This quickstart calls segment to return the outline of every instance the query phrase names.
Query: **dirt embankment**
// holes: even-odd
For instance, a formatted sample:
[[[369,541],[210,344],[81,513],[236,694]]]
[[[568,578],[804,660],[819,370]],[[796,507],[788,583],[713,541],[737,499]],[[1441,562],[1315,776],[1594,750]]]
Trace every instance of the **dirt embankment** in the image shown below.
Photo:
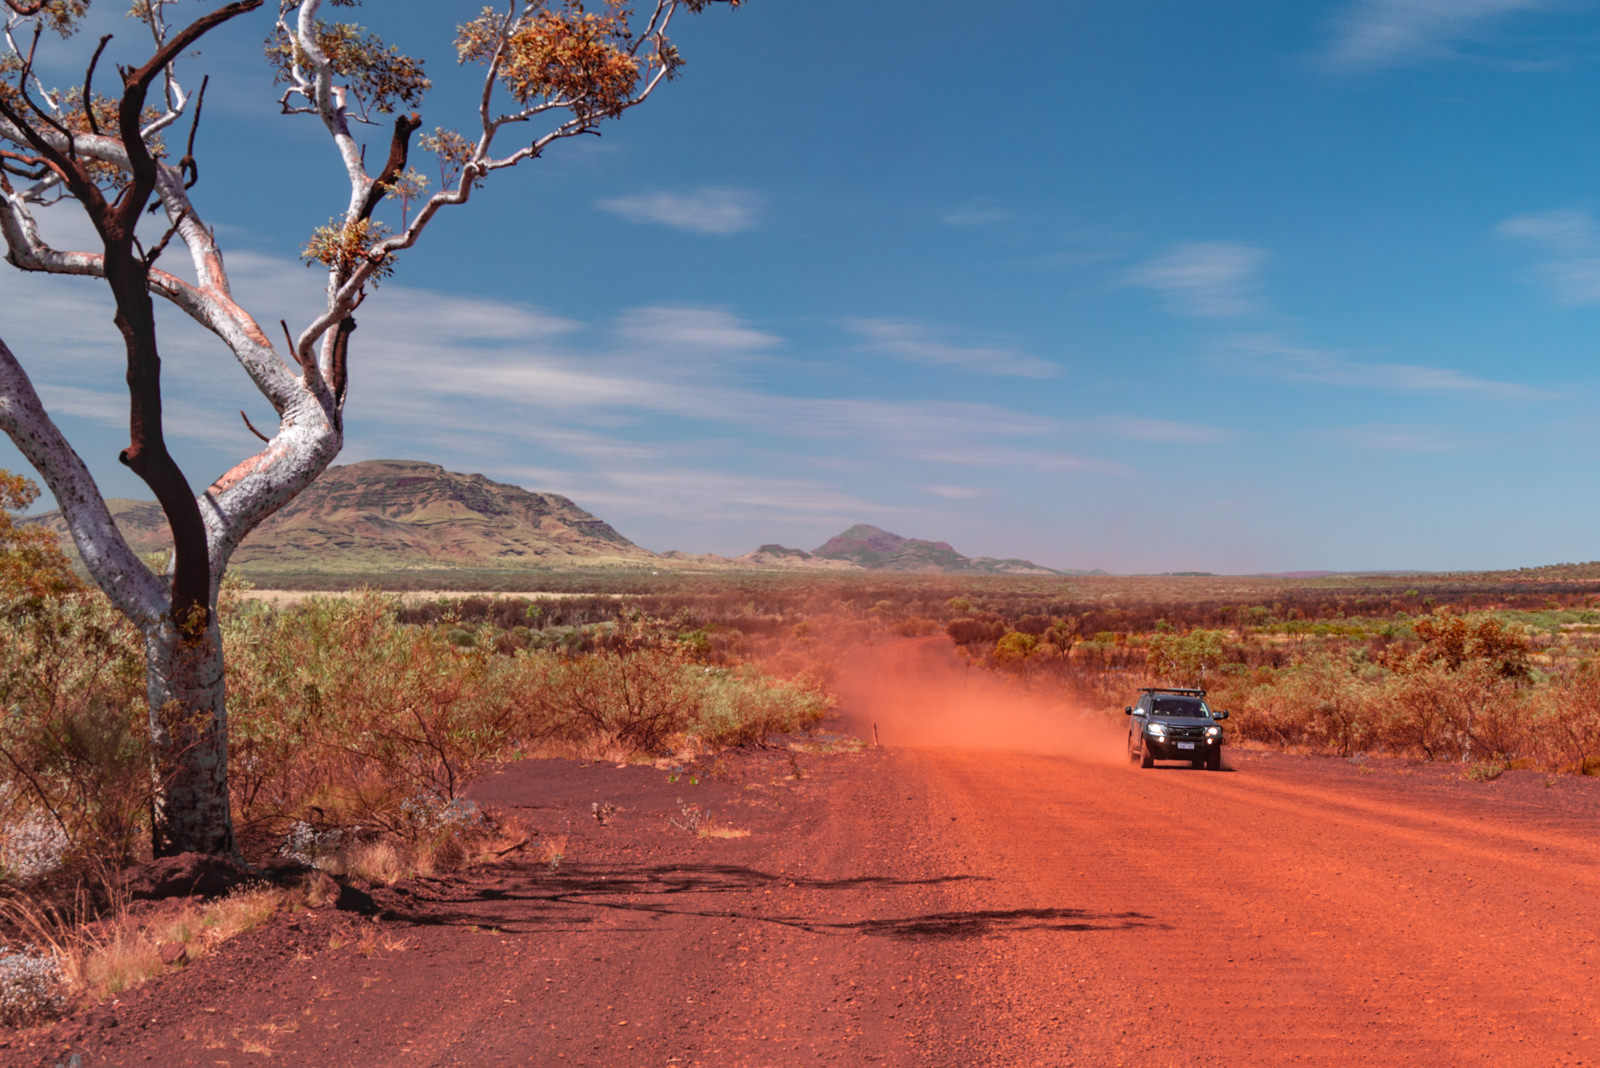
[[[770,753],[731,758],[713,777],[672,776],[652,768],[525,762],[487,781],[479,794],[567,845],[557,866],[526,860],[373,894],[376,918],[326,911],[283,917],[110,1007],[51,1030],[6,1038],[0,1064],[161,1064],[1010,1065],[1576,1065],[1600,1061],[1600,782],[1512,772],[1491,783],[1461,782],[1454,769],[1236,753],[1232,772],[1132,768],[1120,757],[1119,723],[1033,708],[992,681],[910,643],[845,678],[854,724],[877,724],[884,747],[858,755],[813,756]],[[618,806],[603,825],[592,806]]]

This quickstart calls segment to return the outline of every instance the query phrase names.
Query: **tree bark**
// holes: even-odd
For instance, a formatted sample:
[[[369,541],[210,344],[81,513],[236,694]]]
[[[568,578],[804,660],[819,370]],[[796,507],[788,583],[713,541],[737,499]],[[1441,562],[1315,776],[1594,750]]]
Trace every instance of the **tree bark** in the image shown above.
[[[222,641],[214,611],[208,623],[187,634],[168,617],[145,633],[147,681],[154,781],[152,800],[153,853],[158,857],[188,852],[230,856],[236,852],[227,781],[228,745]]]

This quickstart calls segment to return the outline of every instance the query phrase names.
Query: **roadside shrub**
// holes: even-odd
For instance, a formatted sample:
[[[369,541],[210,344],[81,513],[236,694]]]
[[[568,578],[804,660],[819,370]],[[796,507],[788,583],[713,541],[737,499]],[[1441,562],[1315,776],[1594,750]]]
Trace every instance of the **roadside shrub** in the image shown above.
[[[19,882],[39,879],[64,862],[98,859],[121,865],[141,848],[151,785],[144,726],[143,666],[136,634],[98,591],[86,589],[76,580],[51,531],[36,527],[18,528],[6,510],[0,510],[0,872]],[[31,484],[0,471],[0,504],[6,509],[25,507],[38,494]]]
[[[1001,622],[972,618],[963,618],[950,621],[946,628],[946,632],[957,645],[968,645],[996,642],[1006,633],[1005,625]]]
[[[1547,764],[1561,766],[1578,774],[1589,774],[1600,770],[1600,661],[1590,659],[1581,662],[1573,669],[1557,678],[1541,696],[1537,713],[1537,734],[1548,746]]]
[[[1039,639],[1032,634],[1019,631],[1012,631],[1003,635],[996,644],[994,654],[995,661],[999,664],[1007,666],[1021,666],[1033,655],[1039,645]]]
[[[706,674],[702,683],[702,703],[690,736],[708,748],[724,748],[762,744],[774,734],[797,733],[815,726],[822,718],[831,704],[825,695],[809,683],[772,678],[749,667]]]
[[[67,983],[56,958],[31,946],[12,948],[0,945],[0,1027],[19,1027],[45,1022],[60,1015],[67,1007]]]
[[[670,750],[670,742],[688,728],[699,709],[699,698],[680,653],[662,649],[643,649],[627,652],[608,650],[589,656],[558,660],[545,671],[537,698],[548,723],[549,733],[591,755],[664,754]]]
[[[248,819],[300,817],[313,804],[332,818],[372,823],[404,834],[412,824],[402,807],[407,798],[423,797],[451,803],[486,762],[499,758],[520,722],[517,658],[495,654],[490,641],[461,642],[460,627],[399,625],[389,602],[376,594],[349,600],[312,598],[287,611],[247,603],[224,615],[224,635],[230,659],[233,787],[241,813]]]

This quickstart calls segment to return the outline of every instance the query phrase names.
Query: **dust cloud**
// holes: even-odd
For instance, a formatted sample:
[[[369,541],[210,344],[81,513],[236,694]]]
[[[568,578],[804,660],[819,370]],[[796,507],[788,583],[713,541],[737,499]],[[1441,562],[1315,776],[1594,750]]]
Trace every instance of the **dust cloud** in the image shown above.
[[[856,649],[842,659],[832,680],[843,728],[871,743],[875,737],[884,746],[1001,751],[1070,756],[1101,762],[1125,761],[1123,724],[1104,709],[1084,707],[1065,693],[1051,694],[1025,688],[1020,682],[965,663],[943,637],[892,641]]]

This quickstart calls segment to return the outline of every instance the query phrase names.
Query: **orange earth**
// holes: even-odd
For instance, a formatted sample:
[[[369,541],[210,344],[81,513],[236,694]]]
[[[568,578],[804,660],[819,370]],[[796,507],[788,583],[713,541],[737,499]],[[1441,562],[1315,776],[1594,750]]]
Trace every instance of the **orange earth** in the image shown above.
[[[1233,751],[1221,774],[1170,766],[1142,772],[1122,757],[1120,722],[1051,714],[989,676],[965,673],[939,644],[904,642],[845,672],[845,727],[882,745],[857,754],[744,753],[679,777],[651,767],[531,761],[511,766],[479,785],[478,798],[567,843],[556,867],[529,858],[349,898],[365,910],[320,909],[281,916],[179,971],[46,1030],[0,1035],[0,1063],[27,1065],[952,1065],[1597,1065],[1600,1054],[1600,781],[1514,770],[1489,783],[1464,781],[1455,767]],[[748,837],[701,837],[690,831],[710,824]],[[595,803],[617,806],[604,825],[593,817]]]

